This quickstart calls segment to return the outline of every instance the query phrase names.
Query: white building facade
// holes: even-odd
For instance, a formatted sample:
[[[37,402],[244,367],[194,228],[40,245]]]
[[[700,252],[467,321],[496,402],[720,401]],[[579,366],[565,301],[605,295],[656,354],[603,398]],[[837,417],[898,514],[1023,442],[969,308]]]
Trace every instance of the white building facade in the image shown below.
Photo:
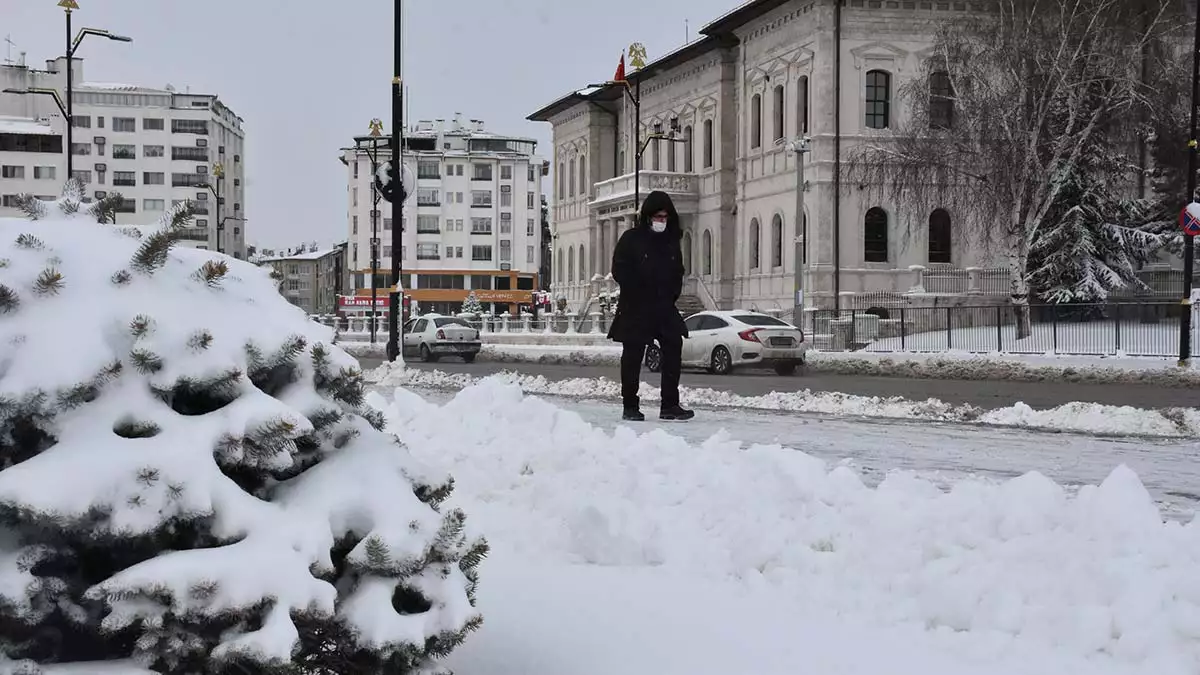
[[[794,300],[797,250],[802,261],[805,307],[846,307],[857,297],[907,293],[936,269],[965,295],[993,262],[954,230],[952,213],[906,214],[839,184],[840,165],[856,145],[882,134],[906,113],[896,94],[906,79],[919,76],[930,50],[935,19],[969,11],[973,4],[928,1],[878,2],[867,0],[754,0],[701,29],[702,38],[627,75],[641,95],[641,128],[633,135],[634,110],[621,86],[571,93],[528,117],[553,124],[555,180],[551,218],[554,241],[553,293],[580,309],[596,291],[593,276],[609,274],[615,239],[634,222],[634,146],[660,125],[665,132],[677,120],[678,142],[652,141],[643,156],[640,194],[661,189],[671,194],[682,216],[687,274],[684,299],[697,307],[779,309],[790,315]],[[804,135],[812,139],[805,167],[804,212],[797,214],[796,154],[776,141]]]
[[[172,204],[191,199],[200,207],[194,224],[180,243],[246,258],[245,144],[243,121],[214,95],[182,93],[169,88],[160,89],[121,84],[88,83],[84,80],[81,60],[75,58],[73,96],[73,174],[85,183],[88,197],[99,198],[118,191],[126,201],[117,216],[118,224],[153,225]],[[4,159],[0,176],[25,174],[25,184],[0,177],[0,216],[17,213],[8,207],[15,195],[27,190],[41,196],[57,196],[66,172],[66,156],[39,153],[38,164],[17,164],[17,158]],[[64,118],[52,97],[39,95],[0,94],[0,115],[7,116],[9,129],[21,123],[47,126],[65,140]],[[58,58],[41,70],[13,64],[0,65],[0,89],[46,88],[65,93],[65,58]]]
[[[397,253],[392,246],[393,228],[397,226],[391,204],[380,198],[374,236],[379,239],[379,270],[374,280],[382,307],[393,284],[390,275],[393,255],[400,254],[402,287],[422,311],[455,312],[471,290],[484,303],[498,312],[514,312],[530,303],[533,291],[538,288],[538,274],[541,261],[541,212],[543,161],[535,154],[536,140],[488,132],[480,120],[463,121],[458,115],[452,120],[422,121],[405,133],[404,161],[417,179],[416,191],[406,202],[401,219],[403,244]],[[372,162],[367,148],[377,141],[379,163],[389,160],[388,137],[357,137],[357,147],[343,149],[341,158],[347,169],[348,266],[356,296],[369,296],[372,285],[371,265],[372,213],[374,192]]]

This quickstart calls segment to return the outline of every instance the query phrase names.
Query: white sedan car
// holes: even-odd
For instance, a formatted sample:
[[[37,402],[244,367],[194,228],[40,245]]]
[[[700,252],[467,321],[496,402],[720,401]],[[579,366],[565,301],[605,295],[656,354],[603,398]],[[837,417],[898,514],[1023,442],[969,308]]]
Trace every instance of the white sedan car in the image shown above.
[[[729,374],[735,367],[754,366],[772,367],[779,375],[791,375],[804,363],[808,346],[803,333],[799,328],[766,314],[744,310],[729,311],[704,311],[688,317],[685,322],[690,336],[683,341],[682,367],[703,368],[714,374]],[[651,345],[647,350],[645,365],[652,373],[661,370],[661,354],[657,346]]]
[[[402,350],[405,357],[418,357],[425,362],[435,362],[442,356],[452,355],[460,357],[467,363],[473,362],[481,349],[480,333],[463,320],[456,317],[429,314],[412,320],[404,324],[402,338]]]

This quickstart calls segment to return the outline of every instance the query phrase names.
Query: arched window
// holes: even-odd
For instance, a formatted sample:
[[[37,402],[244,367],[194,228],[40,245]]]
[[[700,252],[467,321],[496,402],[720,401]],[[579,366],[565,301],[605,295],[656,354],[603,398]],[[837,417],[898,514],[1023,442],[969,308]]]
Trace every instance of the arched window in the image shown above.
[[[692,237],[690,232],[685,232],[682,239],[682,251],[685,274],[690,276],[692,273]]]
[[[948,129],[953,126],[954,108],[954,92],[949,74],[944,71],[934,71],[929,76],[929,123],[931,128],[942,129]]]
[[[711,168],[713,165],[714,158],[713,145],[714,141],[713,132],[713,119],[706,119],[703,124],[704,135],[703,140],[703,168]]]
[[[574,282],[575,278],[575,268],[574,264],[575,256],[573,247],[569,247],[567,254],[567,282]]]
[[[568,197],[574,197],[576,193],[576,159],[569,160]]]
[[[779,268],[783,266],[783,223],[781,215],[777,214],[773,217],[772,224],[772,267]]]
[[[864,261],[879,263],[888,262],[888,218],[886,212],[878,207],[873,207],[866,212],[864,219]]]
[[[785,134],[785,115],[784,111],[785,107],[785,90],[783,85],[777,85],[774,89],[774,106],[773,110],[774,116],[774,134],[773,138],[776,140],[783,138]]]
[[[762,103],[760,94],[754,94],[751,99],[750,114],[750,132],[751,148],[760,148],[762,139]]]
[[[565,188],[566,172],[565,163],[560,161],[558,165],[557,186],[557,196],[560,201],[564,199],[566,192]]]
[[[585,248],[583,244],[579,244],[579,281],[587,281]]]
[[[690,173],[694,171],[694,153],[693,130],[691,125],[684,127],[684,134],[685,142],[683,143],[684,149],[684,171]]]
[[[798,79],[797,86],[797,112],[798,134],[805,134],[809,132],[809,118],[810,114],[809,101],[809,80],[808,76],[802,76]]]
[[[652,169],[656,171],[660,170],[660,143],[658,139],[651,140],[652,160]]]
[[[952,262],[952,246],[951,219],[949,213],[943,209],[936,209],[929,215],[928,248],[928,263],[944,263],[948,264]]]
[[[564,250],[560,247],[557,252],[556,261],[556,277],[558,282],[564,281],[564,272],[565,268],[564,261]]]
[[[749,254],[749,268],[756,271],[760,266],[761,243],[760,232],[760,226],[757,219],[751,219],[750,226],[749,245],[750,249]]]
[[[581,153],[579,160],[579,192],[580,196],[586,196],[589,192],[587,188],[587,172],[586,155]]]
[[[713,267],[712,262],[712,239],[710,231],[705,230],[702,236],[702,266],[703,274],[711,276]]]
[[[880,70],[871,70],[866,75],[866,127],[873,129],[888,129],[890,124],[891,75],[887,72]]]
[[[677,148],[675,143],[668,142],[666,145],[667,147],[667,171],[672,172],[677,172]]]

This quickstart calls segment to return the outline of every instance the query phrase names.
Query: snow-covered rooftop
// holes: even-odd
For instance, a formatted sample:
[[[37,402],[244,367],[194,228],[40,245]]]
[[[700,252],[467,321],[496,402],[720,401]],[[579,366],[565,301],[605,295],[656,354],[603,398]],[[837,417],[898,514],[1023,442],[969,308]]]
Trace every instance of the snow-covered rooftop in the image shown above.
[[[29,118],[18,117],[0,116],[0,133],[36,135],[43,135],[56,133],[49,123]]]
[[[281,261],[305,261],[318,260],[338,252],[338,248],[335,247],[316,251],[304,252],[281,256],[266,256],[259,258],[254,261],[258,264]]]
[[[90,89],[94,90],[117,91],[168,94],[175,93],[166,89],[121,83],[92,82],[88,82],[77,86],[80,89],[85,90]]]

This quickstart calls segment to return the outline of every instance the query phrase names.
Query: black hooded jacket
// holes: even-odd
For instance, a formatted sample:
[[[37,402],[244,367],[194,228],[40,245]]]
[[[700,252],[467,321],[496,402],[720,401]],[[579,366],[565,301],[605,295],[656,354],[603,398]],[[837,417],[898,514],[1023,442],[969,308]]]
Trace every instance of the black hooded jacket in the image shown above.
[[[621,291],[618,307],[608,334],[610,339],[620,342],[648,343],[656,338],[686,336],[688,331],[675,304],[682,291],[684,268],[681,247],[682,232],[679,216],[669,196],[660,190],[650,193],[643,202],[636,227],[623,233],[616,245],[612,264],[613,276]],[[651,217],[660,210],[668,213],[667,231],[656,234],[651,228]]]

